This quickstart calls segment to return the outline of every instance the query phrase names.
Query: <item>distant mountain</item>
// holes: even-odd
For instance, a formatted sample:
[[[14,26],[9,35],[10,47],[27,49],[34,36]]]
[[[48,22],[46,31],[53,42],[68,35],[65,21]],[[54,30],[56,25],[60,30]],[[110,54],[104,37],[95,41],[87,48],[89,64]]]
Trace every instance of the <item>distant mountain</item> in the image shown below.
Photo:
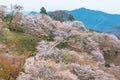
[[[34,15],[38,14],[38,12],[32,11],[27,14],[29,15]]]
[[[65,11],[68,13],[72,14],[74,16],[75,20],[83,21],[82,22],[86,25],[85,26],[93,30],[100,31],[105,31],[114,27],[115,25],[120,24],[120,15],[116,14],[109,14],[104,12],[93,10],[88,9],[84,8],[79,8],[81,9],[77,9],[70,11]]]
[[[39,13],[40,12],[32,11],[23,11],[24,14],[29,15],[35,15]]]
[[[111,29],[110,29],[104,32],[111,34],[113,34],[116,35],[120,40],[120,24],[116,26]]]
[[[31,11],[22,11],[24,15],[25,14],[28,15]]]

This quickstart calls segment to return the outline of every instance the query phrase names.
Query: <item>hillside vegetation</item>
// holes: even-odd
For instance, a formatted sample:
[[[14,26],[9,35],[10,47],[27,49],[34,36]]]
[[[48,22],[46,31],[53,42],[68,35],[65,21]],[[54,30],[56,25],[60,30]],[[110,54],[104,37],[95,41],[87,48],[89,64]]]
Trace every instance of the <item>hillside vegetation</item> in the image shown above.
[[[120,57],[120,40],[115,37],[116,36],[106,34],[104,33],[99,33],[86,29],[82,22],[78,21],[58,21],[54,20],[49,16],[45,14],[31,15],[25,15],[21,13],[14,15],[14,17],[10,24],[8,20],[1,20],[0,27],[0,79],[3,80],[119,80],[120,78],[120,61],[119,63]]]
[[[44,80],[90,80],[88,79],[97,80],[115,80],[119,79],[119,64],[120,66],[119,60],[119,56],[120,42],[115,36],[102,33],[92,32],[85,28],[83,24],[81,22],[75,21],[69,21],[63,22],[52,20],[49,16],[41,14],[40,15],[34,16],[23,17],[21,25],[25,25],[29,23],[29,25],[35,24],[33,25],[35,26],[33,29],[41,30],[36,32],[37,36],[38,34],[47,37],[43,37],[41,41],[39,41],[37,48],[36,46],[37,52],[36,50],[36,55],[29,58],[26,61],[23,68],[24,70],[19,76],[16,80],[31,80],[29,79],[37,80],[35,79]],[[30,22],[23,18],[29,18]],[[37,22],[36,24],[33,22]]]

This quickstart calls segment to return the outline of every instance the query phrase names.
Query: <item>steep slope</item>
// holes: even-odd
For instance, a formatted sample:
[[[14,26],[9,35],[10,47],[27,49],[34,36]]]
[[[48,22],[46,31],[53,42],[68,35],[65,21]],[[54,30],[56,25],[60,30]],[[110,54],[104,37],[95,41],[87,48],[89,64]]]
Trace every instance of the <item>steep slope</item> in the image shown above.
[[[79,8],[81,9],[78,9],[70,11],[65,11],[68,13],[72,14],[75,18],[77,20],[82,21],[85,25],[87,27],[93,30],[100,31],[104,31],[114,27],[116,25],[120,23],[120,15],[114,14],[109,14],[99,11],[92,10],[84,8]]]
[[[118,40],[115,36],[102,33],[91,32],[86,29],[82,23],[77,21],[70,22],[61,22],[52,20],[49,16],[45,15],[39,15],[35,16],[23,16],[21,21],[19,22],[20,27],[29,28],[29,33],[35,33],[38,35],[44,35],[49,38],[44,38],[38,43],[36,55],[32,56],[26,60],[26,62],[23,67],[23,72],[20,73],[17,79],[18,80],[68,80],[116,80],[120,79],[119,77],[120,71],[119,62],[119,58],[120,40]],[[118,60],[115,59],[118,58]]]

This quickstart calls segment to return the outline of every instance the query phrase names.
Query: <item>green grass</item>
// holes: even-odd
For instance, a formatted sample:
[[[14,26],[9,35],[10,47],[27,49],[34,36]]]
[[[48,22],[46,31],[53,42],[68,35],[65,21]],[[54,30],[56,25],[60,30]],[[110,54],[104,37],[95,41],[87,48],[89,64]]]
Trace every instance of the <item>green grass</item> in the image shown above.
[[[4,39],[5,40],[1,39],[2,40],[4,41],[2,42],[6,41],[4,42],[9,43],[12,42],[10,43],[14,42],[19,41],[19,40],[24,38],[23,34],[21,33],[17,33],[9,31],[3,31],[2,35]]]
[[[16,48],[15,46],[16,51],[20,54],[23,54],[29,51],[35,52],[33,51],[37,50],[35,48],[38,41],[38,40],[35,36],[31,35],[27,35],[23,33],[10,31],[2,31],[0,35],[0,43],[4,43],[9,46],[11,46],[12,43],[16,44]]]

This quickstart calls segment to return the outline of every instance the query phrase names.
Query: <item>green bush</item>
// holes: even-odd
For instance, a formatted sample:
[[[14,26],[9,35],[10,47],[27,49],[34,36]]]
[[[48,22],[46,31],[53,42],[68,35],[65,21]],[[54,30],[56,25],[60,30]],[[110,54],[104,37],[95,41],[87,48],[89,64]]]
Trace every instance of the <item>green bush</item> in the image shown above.
[[[24,33],[25,31],[25,29],[21,27],[15,26],[13,24],[9,24],[8,30],[9,28],[10,30],[11,31]]]
[[[19,53],[21,53],[29,51],[33,51],[33,52],[37,49],[35,48],[36,46],[38,41],[37,38],[29,35],[30,36],[25,36],[24,38],[20,39],[17,46],[18,48]]]
[[[57,48],[61,49],[68,48],[69,47],[68,42],[64,41],[65,42],[62,42],[56,46]]]

